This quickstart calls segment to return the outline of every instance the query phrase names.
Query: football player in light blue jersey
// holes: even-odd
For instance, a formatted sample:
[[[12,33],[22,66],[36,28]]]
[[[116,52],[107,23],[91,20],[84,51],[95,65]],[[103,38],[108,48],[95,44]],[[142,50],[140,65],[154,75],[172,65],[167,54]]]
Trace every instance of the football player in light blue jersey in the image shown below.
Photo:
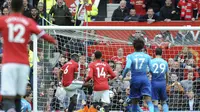
[[[138,108],[138,103],[141,97],[144,96],[144,98],[148,106],[150,112],[154,112],[154,108],[153,104],[151,100],[151,84],[147,76],[147,71],[146,73],[147,68],[150,64],[151,58],[148,54],[146,54],[141,50],[143,49],[145,44],[144,41],[138,38],[139,39],[134,40],[133,44],[135,51],[134,53],[128,55],[127,58],[126,62],[126,66],[122,74],[124,80],[128,71],[131,70],[130,93],[130,98],[132,98],[133,102],[132,112],[137,112],[139,107]]]
[[[162,58],[162,50],[161,48],[157,48],[155,51],[156,54],[156,58],[155,58],[151,60],[150,69],[150,73],[152,74],[152,78],[151,82],[152,86],[152,99],[154,104],[154,108],[155,112],[160,112],[158,108],[158,100],[161,100],[163,106],[163,110],[164,112],[168,112],[168,106],[166,102],[168,97],[167,96],[166,88],[166,84],[168,80],[168,63],[163,59]]]
[[[23,96],[25,97],[21,99],[21,112],[31,112],[32,111],[31,106],[32,105],[28,102],[31,102],[32,98],[32,94],[33,93],[29,92],[25,94],[27,95]]]

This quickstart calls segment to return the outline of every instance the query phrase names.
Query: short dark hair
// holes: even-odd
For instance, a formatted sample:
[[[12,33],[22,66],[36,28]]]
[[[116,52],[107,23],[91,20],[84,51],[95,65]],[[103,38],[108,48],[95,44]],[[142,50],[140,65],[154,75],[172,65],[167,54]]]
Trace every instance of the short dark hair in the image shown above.
[[[139,38],[135,39],[133,42],[133,46],[135,50],[135,51],[139,51],[143,49],[145,44],[143,40]]]
[[[95,59],[101,59],[102,55],[103,54],[99,51],[95,51],[94,55],[95,53]]]
[[[162,49],[160,48],[156,48],[155,53],[157,54],[155,55],[160,55],[161,57],[162,53]]]
[[[79,55],[75,53],[74,52],[71,56],[71,59],[77,62],[79,61]]]
[[[12,11],[17,12],[22,12],[23,6],[23,0],[12,0],[11,5],[11,7]]]

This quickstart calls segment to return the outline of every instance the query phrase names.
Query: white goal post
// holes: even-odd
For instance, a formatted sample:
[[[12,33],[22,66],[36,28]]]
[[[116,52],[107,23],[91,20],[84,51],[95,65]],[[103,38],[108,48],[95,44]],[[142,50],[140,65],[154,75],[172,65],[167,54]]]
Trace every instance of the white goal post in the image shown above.
[[[200,31],[200,27],[195,27],[189,26],[191,27],[183,26],[175,26],[177,27],[169,26],[164,27],[166,26],[137,26],[133,27],[125,26],[39,26],[39,28],[46,30],[51,30],[47,33],[54,33],[54,30],[58,30],[56,31],[62,30],[62,32],[67,31],[73,30],[74,31],[81,31],[86,32],[86,37],[85,37],[87,40],[87,31],[92,30],[104,31],[106,30],[111,31],[109,30],[116,31],[134,31],[138,30],[147,31],[155,31],[153,30],[159,31],[163,30],[172,31],[181,31],[179,30],[195,31],[199,32]],[[38,39],[36,35],[34,35],[32,36],[36,38],[33,38],[33,85],[33,112],[42,111],[44,110],[38,110],[38,86],[37,67],[37,63],[38,57],[37,59],[38,53]],[[112,40],[111,38],[111,41],[119,41],[117,40]],[[119,40],[122,41],[128,41],[126,40]],[[76,37],[79,38],[81,37]],[[105,37],[108,38],[110,37]]]

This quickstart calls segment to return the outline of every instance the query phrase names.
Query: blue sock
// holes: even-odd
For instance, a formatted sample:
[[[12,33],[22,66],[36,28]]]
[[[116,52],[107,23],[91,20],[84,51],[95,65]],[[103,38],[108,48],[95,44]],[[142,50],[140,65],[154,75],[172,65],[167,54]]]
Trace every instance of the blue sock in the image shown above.
[[[154,112],[160,112],[158,106],[159,105],[154,105]]]
[[[153,101],[147,101],[148,109],[149,107],[149,112],[154,112],[154,106],[152,102]]]
[[[169,110],[168,106],[165,102],[165,104],[163,104],[163,112],[168,112]]]
[[[137,112],[137,109],[138,105],[133,104],[132,107],[132,112]]]
[[[143,111],[140,107],[138,103],[137,107],[137,111],[139,112],[143,112]]]

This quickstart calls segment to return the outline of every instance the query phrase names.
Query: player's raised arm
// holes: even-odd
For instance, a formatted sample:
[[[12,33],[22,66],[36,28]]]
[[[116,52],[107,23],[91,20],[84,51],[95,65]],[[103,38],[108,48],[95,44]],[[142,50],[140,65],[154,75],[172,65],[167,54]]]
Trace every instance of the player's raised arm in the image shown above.
[[[128,73],[131,68],[131,66],[132,62],[130,58],[131,56],[132,55],[128,55],[126,59],[126,65],[125,70],[124,68],[122,75],[124,80],[124,78],[125,78],[127,73]]]
[[[30,24],[29,28],[31,32],[31,33],[36,34],[38,38],[42,38],[47,41],[54,44],[57,44],[57,41],[51,36],[45,33],[45,31],[40,29],[39,28],[35,22],[33,20],[29,19],[30,20]]]
[[[88,72],[89,70],[87,78],[86,77],[85,82],[87,82],[93,78],[94,71],[92,65],[90,63],[89,67]]]

